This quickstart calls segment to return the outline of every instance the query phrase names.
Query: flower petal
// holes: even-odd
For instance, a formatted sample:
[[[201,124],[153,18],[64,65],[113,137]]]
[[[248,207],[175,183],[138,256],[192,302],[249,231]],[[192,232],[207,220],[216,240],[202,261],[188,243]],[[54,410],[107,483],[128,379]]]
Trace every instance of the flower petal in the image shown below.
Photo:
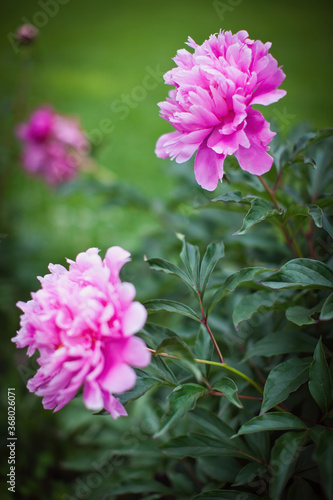
[[[236,157],[242,169],[256,175],[261,175],[269,171],[271,167],[273,162],[273,158],[260,146],[252,142],[250,148],[245,148],[241,146],[235,154]]]
[[[113,284],[117,283],[119,280],[119,275],[120,271],[124,264],[125,264],[131,260],[130,257],[131,254],[129,252],[118,246],[113,246],[108,249],[106,253],[104,261],[110,270],[110,279]]]
[[[129,364],[137,368],[143,368],[149,365],[151,360],[151,354],[147,347],[145,343],[141,338],[137,337],[131,337],[128,341],[126,348],[124,352],[124,361]]]
[[[223,175],[223,164],[225,157],[225,155],[217,153],[207,146],[206,141],[199,149],[195,159],[195,173],[196,179],[200,186],[207,190],[212,191],[217,187],[218,181],[222,179]]]
[[[133,302],[130,306],[126,311],[123,318],[122,323],[122,327],[124,335],[127,336],[133,335],[142,329],[146,321],[147,317],[147,312],[145,308],[141,303],[137,302]]]
[[[116,364],[110,368],[103,374],[102,374],[98,380],[101,385],[103,389],[111,393],[121,394],[121,393],[125,392],[134,387],[136,380],[136,373],[132,368],[125,364]]]
[[[103,409],[104,405],[104,401],[102,392],[99,386],[96,382],[88,382],[86,381],[84,385],[83,396],[84,401],[85,405],[88,409],[97,411]]]

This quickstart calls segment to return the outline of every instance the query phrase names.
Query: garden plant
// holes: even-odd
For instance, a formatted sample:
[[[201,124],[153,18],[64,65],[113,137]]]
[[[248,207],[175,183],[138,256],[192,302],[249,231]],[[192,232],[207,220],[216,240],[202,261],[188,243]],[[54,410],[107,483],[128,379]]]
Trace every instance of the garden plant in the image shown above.
[[[170,91],[165,101],[159,103],[161,117],[170,123],[170,131],[157,140],[155,154],[169,164],[175,180],[172,195],[159,203],[133,191],[126,183],[101,180],[93,160],[94,151],[77,120],[57,112],[52,105],[41,103],[15,130],[21,145],[22,164],[33,183],[38,176],[55,188],[65,189],[68,182],[88,172],[89,183],[110,203],[130,205],[142,213],[155,212],[160,225],[142,238],[141,251],[132,254],[120,244],[110,246],[104,254],[91,244],[64,266],[53,262],[28,302],[19,301],[20,326],[12,341],[32,358],[18,365],[30,391],[41,397],[44,409],[62,412],[65,406],[75,405],[78,424],[68,421],[70,453],[63,465],[70,477],[67,490],[58,495],[62,499],[253,499],[333,499],[332,327],[333,305],[332,213],[333,209],[333,129],[308,130],[302,124],[284,136],[264,118],[265,107],[282,99],[286,93],[281,87],[286,76],[270,52],[272,44],[250,39],[247,32],[220,31],[199,44],[189,37],[187,49],[180,49],[164,79]]]

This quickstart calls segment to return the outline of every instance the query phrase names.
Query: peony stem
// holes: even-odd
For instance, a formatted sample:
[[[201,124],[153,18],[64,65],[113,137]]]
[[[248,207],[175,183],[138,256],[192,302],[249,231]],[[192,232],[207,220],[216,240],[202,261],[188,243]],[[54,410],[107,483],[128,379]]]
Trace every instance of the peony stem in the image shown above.
[[[260,386],[253,380],[245,374],[232,367],[226,363],[224,361],[223,363],[205,360],[199,359],[193,359],[198,363],[205,364],[213,366],[217,366],[225,369],[237,375],[242,378],[248,382],[249,382],[262,396],[263,392]],[[148,349],[150,352],[156,355],[173,359],[182,360],[179,357],[167,354],[168,353],[156,353],[156,350],[150,349]]]
[[[290,227],[287,225],[285,226],[282,222],[280,226],[286,241],[288,245],[294,253],[296,257],[302,258],[303,256],[299,246],[291,231]],[[262,176],[258,176],[260,181],[271,198],[277,210],[280,211],[281,209],[274,192],[268,185]]]
[[[223,363],[193,358],[198,363],[216,366],[223,368],[229,371],[242,378],[252,385],[261,395],[263,395],[263,391],[259,385],[252,379],[245,374],[234,368],[224,362]],[[181,360],[181,358],[165,353],[157,353],[154,349],[147,348],[151,353],[156,355],[173,359]],[[280,406],[280,405],[276,405],[274,408],[281,412],[287,411]],[[255,397],[245,396],[241,395],[244,399],[248,399],[261,400],[261,399]],[[217,393],[212,395],[218,395]]]
[[[260,386],[252,379],[245,374],[227,364],[228,363],[219,363],[210,361],[195,359],[196,362],[218,366],[227,370],[242,378],[252,385],[262,396],[263,392]]]
[[[197,289],[197,293],[200,305],[202,316],[202,323],[206,329],[212,341],[221,363],[223,364],[224,360],[221,352],[214,336],[208,324],[207,319],[205,314],[201,297],[200,293]]]
[[[263,178],[262,176],[258,176],[260,181],[271,198],[277,210],[280,211],[281,209],[281,208],[278,202],[274,193]]]
[[[238,394],[237,397],[240,399],[252,400],[262,402],[262,397],[249,396],[245,395]],[[211,395],[224,397],[226,395],[222,393],[223,392],[212,390],[210,392]]]

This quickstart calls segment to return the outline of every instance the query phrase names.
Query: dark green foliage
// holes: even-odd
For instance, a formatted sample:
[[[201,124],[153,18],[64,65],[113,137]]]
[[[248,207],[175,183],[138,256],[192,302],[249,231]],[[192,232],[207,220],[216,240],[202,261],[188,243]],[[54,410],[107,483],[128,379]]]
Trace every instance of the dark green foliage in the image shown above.
[[[193,177],[193,164],[160,166],[157,160],[146,160],[161,132],[154,120],[157,102],[166,92],[155,89],[144,104],[138,103],[128,121],[117,120],[116,129],[94,152],[97,161],[108,168],[85,173],[80,179],[54,192],[19,173],[11,176],[18,163],[12,136],[13,125],[27,113],[19,100],[11,103],[10,88],[17,68],[5,74],[7,88],[1,114],[11,117],[3,129],[8,145],[2,147],[1,184],[9,193],[1,215],[0,246],[2,270],[0,312],[6,342],[0,357],[8,385],[17,387],[17,498],[117,500],[193,499],[268,500],[327,500],[333,497],[332,327],[333,323],[333,153],[332,128],[301,134],[295,131],[283,141],[279,133],[271,150],[276,162],[265,178],[276,198],[275,202],[257,178],[241,171],[235,159],[225,159],[225,180],[213,194],[200,190]],[[29,292],[38,286],[35,275],[45,273],[49,261],[64,263],[64,259],[94,245],[104,249],[118,243],[132,251],[132,262],[125,267],[123,278],[136,285],[138,299],[146,304],[150,317],[140,335],[153,352],[151,365],[146,370],[137,370],[137,385],[120,397],[130,417],[113,421],[106,411],[95,415],[83,406],[80,395],[57,414],[43,411],[40,400],[25,389],[26,381],[34,375],[38,363],[15,351],[9,340],[19,325],[15,301],[28,299]],[[98,16],[103,25],[87,15],[87,2],[82,2],[86,18],[83,29],[75,2],[71,2],[41,30],[45,41],[37,55],[31,106],[58,94],[61,111],[79,114],[82,102],[86,104],[83,120],[88,132],[94,130],[113,99],[137,86],[145,75],[141,68],[158,63],[167,69],[179,43],[161,59],[161,47],[169,38],[169,21],[160,33],[161,8],[169,20],[180,12],[178,38],[183,42],[189,5],[179,3],[113,6],[123,22],[107,47],[91,44],[90,29],[96,37],[110,31],[110,16]],[[60,57],[47,33],[58,31],[58,44],[62,35],[58,22],[66,22],[68,9],[68,31],[74,31],[77,43],[65,41],[68,60]],[[217,21],[215,8],[206,19],[207,6],[197,0],[192,28]],[[143,38],[135,30],[142,26],[148,30],[156,48],[146,61]],[[72,76],[72,63],[78,59],[89,69],[65,86]],[[20,16],[11,12],[6,34],[23,15],[34,16],[25,4]],[[223,368],[209,333],[213,336],[227,365]],[[123,64],[134,49],[139,61]],[[91,72],[91,63],[100,60],[102,70]],[[123,36],[123,27],[126,23],[134,38]],[[24,56],[16,61],[24,68],[27,61]],[[6,460],[1,466],[4,477],[8,472]],[[290,64],[294,64],[294,51],[290,50]],[[89,40],[81,50],[82,38]],[[126,73],[125,85],[119,75]],[[79,95],[70,100],[69,92]],[[129,10],[136,9],[131,20]]]

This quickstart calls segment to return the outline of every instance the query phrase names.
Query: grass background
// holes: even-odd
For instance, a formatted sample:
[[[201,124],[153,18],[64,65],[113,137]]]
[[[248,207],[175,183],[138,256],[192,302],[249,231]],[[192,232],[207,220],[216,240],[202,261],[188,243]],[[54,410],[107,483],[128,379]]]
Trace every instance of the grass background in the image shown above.
[[[330,1],[289,1],[237,0],[213,1],[195,0],[143,1],[71,0],[65,5],[59,5],[56,15],[47,15],[41,6],[48,2],[14,0],[0,5],[1,122],[0,251],[0,304],[3,345],[1,363],[5,371],[4,386],[17,387],[18,432],[22,465],[26,475],[21,498],[40,498],[33,487],[38,482],[49,488],[50,473],[55,461],[64,456],[64,445],[58,442],[57,427],[64,429],[80,414],[66,408],[56,415],[42,410],[40,399],[28,394],[15,366],[26,358],[23,352],[17,353],[9,340],[17,329],[19,312],[15,306],[16,300],[28,300],[30,291],[38,288],[36,276],[46,274],[48,262],[65,263],[65,257],[74,258],[77,253],[93,246],[101,247],[103,255],[108,247],[115,244],[125,247],[139,258],[143,257],[142,239],[158,227],[159,221],[154,212],[140,211],[130,207],[105,203],[105,195],[89,186],[89,175],[84,183],[76,182],[60,190],[49,189],[42,181],[28,177],[19,165],[19,148],[13,136],[14,125],[26,118],[35,107],[48,103],[61,113],[78,116],[87,133],[95,137],[102,120],[112,121],[113,132],[103,134],[103,142],[95,149],[95,158],[99,166],[92,175],[110,185],[115,179],[130,183],[139,192],[157,201],[167,199],[175,182],[170,161],[156,158],[154,151],[156,141],[161,134],[172,130],[169,124],[158,116],[157,102],[165,99],[168,91],[161,76],[143,98],[132,98],[139,95],[150,67],[162,74],[173,66],[172,58],[190,36],[199,44],[218,29],[247,30],[251,38],[272,42],[272,54],[283,67],[287,76],[282,86],[288,93],[282,101],[263,110],[266,117],[273,120],[279,133],[285,134],[288,128],[300,122],[309,122],[314,129],[332,125],[333,96],[331,87],[333,73],[331,60],[333,5]],[[39,38],[33,47],[15,52],[9,39],[18,26],[27,21],[42,21]],[[131,104],[124,119],[114,106],[131,95]],[[54,475],[54,485],[67,478]],[[6,392],[4,388],[2,403],[6,406]],[[30,462],[35,464],[30,472]]]
[[[258,0],[234,1],[174,0],[160,2],[148,0],[119,2],[100,0],[94,4],[86,0],[71,0],[65,5],[57,5],[58,12],[53,16],[43,13],[42,3],[16,0],[2,4],[1,20],[2,100],[1,110],[5,129],[4,137],[10,142],[13,123],[26,118],[33,107],[49,102],[60,112],[79,116],[84,129],[96,137],[94,132],[105,118],[112,121],[114,132],[103,134],[103,142],[96,152],[98,162],[106,169],[98,174],[108,178],[108,172],[120,179],[130,182],[149,197],[167,197],[173,182],[168,161],[157,159],[153,153],[157,137],[171,129],[168,123],[158,117],[157,101],[164,100],[168,90],[161,76],[152,90],[147,90],[145,98],[139,101],[132,98],[133,107],[128,108],[128,116],[122,120],[122,113],[111,110],[114,103],[125,95],[139,95],[148,67],[164,72],[173,66],[172,58],[190,35],[199,43],[221,28],[235,31],[246,28],[251,38],[272,42],[272,53],[288,76],[282,86],[289,92],[284,100],[264,111],[267,117],[275,119],[282,134],[291,124],[307,120],[316,128],[330,126],[333,98],[329,88],[332,77],[331,51],[333,34],[332,27],[333,8],[331,2],[266,2]],[[8,201],[6,217],[10,219],[15,215],[15,232],[34,252],[39,247],[41,270],[53,258],[65,255],[69,257],[90,246],[99,246],[104,250],[113,243],[121,244],[132,250],[138,247],[140,235],[150,230],[156,222],[153,215],[135,213],[131,210],[101,207],[96,197],[77,190],[70,195],[59,194],[21,172],[12,155],[6,166],[9,176],[6,191]],[[32,51],[33,63],[24,65],[22,50],[16,55],[7,36],[24,20],[43,22],[47,23],[40,27],[40,36]],[[15,102],[16,116],[8,117]],[[22,94],[17,104],[17,94],[20,90]]]

